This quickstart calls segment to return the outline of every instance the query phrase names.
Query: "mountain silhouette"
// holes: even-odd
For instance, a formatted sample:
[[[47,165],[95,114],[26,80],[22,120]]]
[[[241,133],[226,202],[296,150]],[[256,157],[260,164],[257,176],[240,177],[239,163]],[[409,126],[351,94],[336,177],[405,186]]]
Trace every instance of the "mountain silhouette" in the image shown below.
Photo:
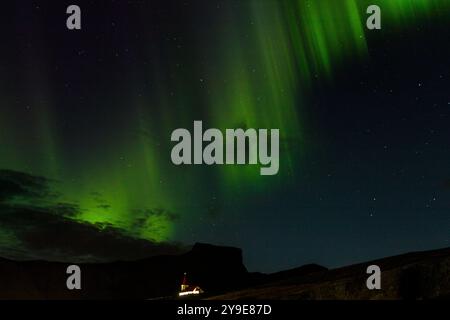
[[[253,273],[248,272],[243,263],[241,249],[198,243],[187,253],[176,255],[162,255],[140,260],[105,263],[94,263],[78,264],[81,269],[81,290],[68,290],[66,284],[68,263],[41,261],[16,261],[0,258],[0,299],[177,299],[184,273],[186,273],[189,284],[201,287],[205,293],[197,298],[217,299],[409,299],[450,298],[450,248],[438,250],[412,253],[391,257],[331,270],[321,266],[313,264],[271,274]],[[373,264],[380,266],[382,273],[382,290],[368,290],[366,286],[366,267]]]

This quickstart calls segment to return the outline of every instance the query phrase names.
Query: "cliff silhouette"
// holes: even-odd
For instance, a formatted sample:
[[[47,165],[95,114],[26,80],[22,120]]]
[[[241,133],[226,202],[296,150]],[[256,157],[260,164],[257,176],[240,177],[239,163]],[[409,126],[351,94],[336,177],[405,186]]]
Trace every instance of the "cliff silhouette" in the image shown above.
[[[65,263],[41,261],[15,261],[0,259],[0,299],[144,299],[160,297],[172,297],[179,291],[180,283],[185,271],[189,276],[189,280],[199,284],[208,292],[223,292],[247,284],[248,273],[242,261],[242,253],[240,249],[229,247],[222,247],[197,243],[189,252],[179,255],[172,255],[156,256],[136,261],[128,261],[108,263],[76,264],[81,267],[82,285],[82,290],[68,290],[66,286],[67,275],[65,270],[71,263]]]

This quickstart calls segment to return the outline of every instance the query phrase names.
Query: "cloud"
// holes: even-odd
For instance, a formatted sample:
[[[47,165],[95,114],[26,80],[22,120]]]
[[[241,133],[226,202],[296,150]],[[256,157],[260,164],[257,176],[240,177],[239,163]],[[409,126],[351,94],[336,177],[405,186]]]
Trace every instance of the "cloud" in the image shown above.
[[[13,171],[0,170],[0,241],[0,256],[20,260],[39,259],[57,261],[84,262],[91,262],[138,259],[154,255],[167,254],[175,254],[185,251],[184,247],[179,244],[154,242],[133,237],[122,229],[109,224],[92,224],[76,220],[76,216],[79,212],[78,205],[69,203],[51,203],[45,200],[54,197],[50,191],[48,179]],[[171,219],[176,219],[175,215],[166,213],[163,209],[152,211],[142,209],[142,216],[155,215],[165,215]],[[32,203],[46,203],[46,205],[36,206]]]
[[[7,170],[0,170],[0,202],[3,202],[7,200],[12,200],[19,197],[34,198],[40,198],[49,197],[51,194],[48,187],[49,180],[45,178],[41,177],[34,176],[24,173],[15,171]]]

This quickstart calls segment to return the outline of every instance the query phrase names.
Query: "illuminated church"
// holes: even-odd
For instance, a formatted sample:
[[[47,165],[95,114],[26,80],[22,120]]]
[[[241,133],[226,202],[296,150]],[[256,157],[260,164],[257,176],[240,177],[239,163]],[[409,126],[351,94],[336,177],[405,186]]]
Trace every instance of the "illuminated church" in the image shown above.
[[[179,297],[180,296],[197,295],[203,293],[204,291],[198,286],[193,285],[189,285],[187,281],[187,276],[185,272],[184,275],[183,280],[181,285],[181,289],[179,293]]]

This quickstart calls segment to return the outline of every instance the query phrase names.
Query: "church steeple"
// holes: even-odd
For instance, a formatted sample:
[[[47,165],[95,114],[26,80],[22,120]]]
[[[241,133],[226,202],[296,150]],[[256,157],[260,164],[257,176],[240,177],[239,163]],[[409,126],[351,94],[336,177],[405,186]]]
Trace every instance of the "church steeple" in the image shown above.
[[[182,296],[194,295],[198,295],[204,292],[199,286],[195,285],[189,285],[187,279],[187,274],[185,271],[181,285],[181,289],[178,295],[181,297]]]
[[[181,290],[182,292],[186,290],[188,287],[187,278],[187,274],[185,271],[183,278],[183,280],[181,286]]]

